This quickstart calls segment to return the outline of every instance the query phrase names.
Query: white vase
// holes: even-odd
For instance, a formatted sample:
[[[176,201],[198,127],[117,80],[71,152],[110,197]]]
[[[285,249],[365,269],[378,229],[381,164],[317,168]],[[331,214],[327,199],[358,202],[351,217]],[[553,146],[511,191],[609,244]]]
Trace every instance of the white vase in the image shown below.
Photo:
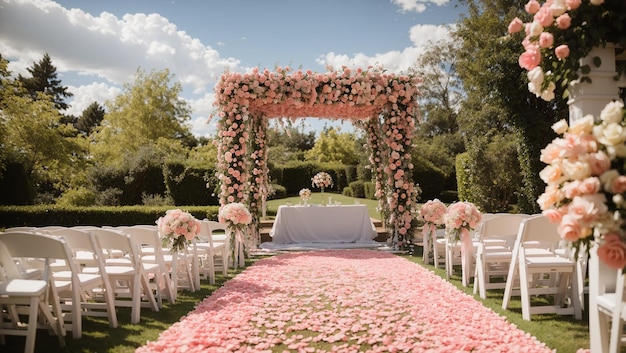
[[[615,99],[619,99],[619,94],[618,81],[615,80],[616,74],[616,67],[615,46],[612,44],[608,44],[604,47],[600,46],[593,49],[588,56],[580,60],[581,65],[589,65],[591,70],[587,77],[591,78],[591,83],[587,82],[574,81],[570,83],[568,104],[569,106],[569,116],[570,124],[590,114],[598,119],[601,111],[608,103]],[[601,65],[597,68],[593,62],[596,57],[601,60]]]

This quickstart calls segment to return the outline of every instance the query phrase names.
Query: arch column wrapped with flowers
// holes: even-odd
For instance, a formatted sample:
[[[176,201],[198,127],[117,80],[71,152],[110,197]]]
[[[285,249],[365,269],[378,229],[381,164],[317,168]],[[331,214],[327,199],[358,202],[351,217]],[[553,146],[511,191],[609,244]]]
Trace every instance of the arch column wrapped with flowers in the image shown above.
[[[589,325],[591,352],[608,352],[607,321],[600,317],[597,298],[601,288],[615,287],[617,270],[626,269],[626,153],[626,111],[619,95],[615,69],[615,45],[626,48],[626,0],[573,0],[547,1],[542,4],[535,0],[530,0],[525,8],[533,19],[525,25],[518,17],[509,24],[509,32],[514,33],[526,28],[526,35],[523,41],[525,50],[519,58],[520,66],[528,70],[529,90],[547,101],[553,101],[555,85],[561,85],[569,96],[570,111],[569,122],[564,119],[554,125],[553,130],[560,135],[542,151],[541,160],[547,165],[540,175],[547,185],[538,201],[544,214],[558,224],[559,234],[578,252],[589,252]],[[618,71],[623,75],[625,70],[623,65]]]
[[[258,231],[258,218],[260,190],[267,186],[267,174],[265,142],[257,141],[265,136],[264,129],[269,118],[297,118],[314,117],[350,120],[355,122],[382,119],[382,136],[375,138],[384,141],[375,145],[377,156],[386,175],[384,185],[382,175],[376,174],[377,195],[380,201],[389,205],[385,221],[390,227],[390,243],[396,249],[403,246],[406,237],[412,233],[411,222],[413,209],[417,195],[412,180],[410,145],[418,109],[417,77],[410,75],[399,75],[385,72],[379,68],[372,68],[351,70],[345,67],[338,71],[330,70],[324,74],[298,70],[292,73],[290,68],[278,68],[274,71],[254,69],[244,74],[227,72],[223,74],[215,89],[219,134],[217,175],[221,183],[220,202],[222,206],[235,202],[245,203],[255,215],[252,224],[254,231]]]

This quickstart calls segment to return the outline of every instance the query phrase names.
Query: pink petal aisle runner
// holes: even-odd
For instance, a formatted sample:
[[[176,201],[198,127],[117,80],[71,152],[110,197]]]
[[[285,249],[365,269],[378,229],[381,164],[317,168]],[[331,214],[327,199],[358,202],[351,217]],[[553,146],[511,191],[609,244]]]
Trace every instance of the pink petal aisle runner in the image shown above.
[[[500,316],[433,273],[403,258],[384,252],[369,250],[327,250],[314,252],[284,254],[258,261],[204,300],[190,313],[161,334],[158,340],[137,349],[135,353],[158,352],[360,352],[552,352],[549,348],[535,338],[520,330]]]

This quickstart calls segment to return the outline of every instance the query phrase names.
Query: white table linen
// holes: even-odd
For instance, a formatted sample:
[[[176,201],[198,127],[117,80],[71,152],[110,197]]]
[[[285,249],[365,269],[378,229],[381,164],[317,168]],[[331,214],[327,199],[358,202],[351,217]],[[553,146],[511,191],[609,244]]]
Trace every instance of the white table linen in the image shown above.
[[[334,206],[279,206],[276,218],[270,233],[273,243],[284,244],[307,243],[357,243],[370,242],[378,235],[369,216],[366,205],[336,205]]]

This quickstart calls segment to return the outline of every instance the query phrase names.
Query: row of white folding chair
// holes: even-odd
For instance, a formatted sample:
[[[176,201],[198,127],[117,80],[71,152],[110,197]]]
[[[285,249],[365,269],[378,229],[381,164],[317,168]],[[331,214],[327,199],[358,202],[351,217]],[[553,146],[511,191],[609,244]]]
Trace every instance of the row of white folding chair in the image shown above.
[[[159,269],[158,274],[151,283],[152,290],[162,295],[157,295],[158,306],[162,308],[162,296],[171,304],[176,301],[178,286],[178,262],[180,256],[171,253],[169,248],[164,248],[156,227],[138,225],[136,226],[113,227],[113,229],[127,234],[136,247],[139,251],[140,259],[144,266],[156,264]]]
[[[552,313],[560,315],[572,315],[577,319],[582,319],[582,302],[583,292],[579,285],[582,265],[580,259],[567,258],[556,254],[555,250],[561,241],[556,225],[543,215],[539,214],[523,220],[519,228],[507,277],[502,307],[507,310],[511,296],[519,294],[522,305],[522,315],[524,320],[531,320],[531,314],[537,314]],[[533,296],[546,295],[553,296],[553,303],[546,305],[534,305]]]
[[[522,221],[531,216],[526,214],[496,213],[498,214],[484,214],[483,219],[477,230],[477,245],[475,255],[475,266],[474,285],[473,290],[474,294],[479,293],[481,298],[486,299],[486,290],[491,289],[503,289],[505,286],[505,282],[513,254],[514,243]]]
[[[15,232],[0,233],[0,308],[0,341],[2,345],[6,344],[4,337],[10,335],[25,336],[24,353],[33,353],[35,346],[37,328],[51,329],[58,338],[61,346],[65,345],[64,339],[66,332],[62,317],[60,306],[56,300],[56,292],[53,287],[49,263],[53,260],[69,261],[71,255],[64,241],[52,237],[26,232]],[[23,271],[18,267],[20,258],[34,258],[41,259],[44,265],[38,279],[25,279]],[[22,322],[19,315],[28,315],[28,322]]]
[[[82,316],[90,316],[107,317],[111,327],[117,327],[117,319],[107,275],[102,275],[101,266],[101,256],[94,241],[88,233],[61,227],[51,227],[30,229],[30,233],[55,236],[62,238],[68,246],[71,256],[69,261],[58,259],[50,264],[50,268],[52,276],[52,287],[55,292],[55,303],[58,302],[62,311],[66,328],[72,331],[73,338],[80,338],[82,334]],[[41,271],[37,268],[41,263],[37,264],[37,259],[30,259],[22,258],[20,260],[24,274],[32,278]],[[91,273],[87,273],[82,270],[84,264],[78,253],[90,253],[89,265],[96,269]]]
[[[230,248],[229,235],[226,225],[215,221],[211,221],[205,219],[201,221],[201,229],[197,236],[198,239],[193,242],[192,249],[194,256],[197,260],[194,264],[194,279],[199,287],[200,279],[208,279],[210,284],[215,284],[215,270],[218,265],[224,276],[228,274]]]

